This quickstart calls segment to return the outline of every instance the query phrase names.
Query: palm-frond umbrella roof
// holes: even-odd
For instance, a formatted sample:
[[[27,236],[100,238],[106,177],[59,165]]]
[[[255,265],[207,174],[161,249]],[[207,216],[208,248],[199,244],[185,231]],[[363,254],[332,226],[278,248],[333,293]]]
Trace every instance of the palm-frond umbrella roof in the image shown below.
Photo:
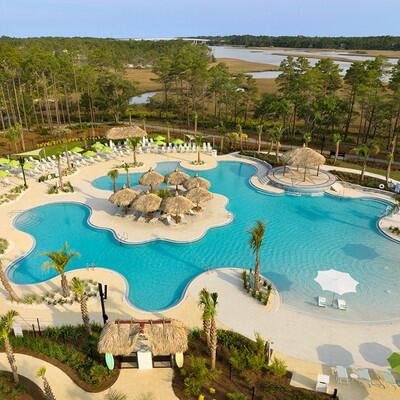
[[[187,192],[186,191],[185,197],[192,201],[193,203],[198,204],[208,201],[212,199],[212,194],[205,189],[200,187],[195,188],[191,189]]]
[[[146,131],[139,127],[140,126],[133,125],[135,126],[114,127],[109,130],[106,135],[107,139],[116,140],[126,139],[132,137],[143,137],[147,135]]]
[[[157,186],[164,182],[164,178],[161,174],[156,171],[152,169],[150,169],[150,170],[141,176],[139,180],[139,184],[147,186]]]
[[[205,189],[209,190],[211,185],[209,181],[201,177],[197,174],[192,178],[188,180],[188,181],[184,183],[184,187],[189,190],[197,187],[201,187]]]
[[[109,353],[115,356],[126,356],[143,348],[143,345],[148,346],[153,355],[163,355],[174,354],[186,351],[188,347],[187,332],[182,323],[176,320],[156,321],[148,321],[144,322],[132,320],[134,321],[111,321],[106,324],[102,330],[98,344],[98,349],[99,353]]]
[[[161,208],[166,213],[174,215],[178,215],[183,214],[191,210],[194,206],[193,202],[187,198],[178,194],[176,191],[176,195],[172,197],[165,198],[162,203]]]
[[[140,196],[133,202],[132,206],[135,210],[140,212],[143,213],[150,213],[159,210],[162,200],[162,198],[157,195],[153,193],[147,193]]]
[[[288,151],[282,155],[282,160],[284,164],[299,167],[310,167],[323,165],[325,162],[325,157],[319,153],[309,147],[303,146],[304,147],[297,148],[293,150]]]
[[[129,188],[125,188],[118,191],[110,196],[109,201],[114,204],[121,207],[129,207],[132,203],[138,196],[138,192],[132,189]]]
[[[181,171],[177,168],[174,171],[165,176],[165,181],[167,184],[174,185],[180,185],[187,181],[190,178],[189,175]]]

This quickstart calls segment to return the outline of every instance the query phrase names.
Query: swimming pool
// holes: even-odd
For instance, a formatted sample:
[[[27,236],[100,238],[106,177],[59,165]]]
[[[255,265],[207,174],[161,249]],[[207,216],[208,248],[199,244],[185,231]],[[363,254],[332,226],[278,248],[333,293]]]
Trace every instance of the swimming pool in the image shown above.
[[[60,203],[41,206],[22,213],[15,218],[15,227],[35,237],[36,244],[29,255],[15,263],[9,270],[9,276],[14,283],[25,284],[44,281],[56,275],[53,271],[40,268],[45,259],[41,252],[60,248],[67,239],[71,248],[81,254],[81,258],[73,260],[69,269],[82,268],[92,264],[114,270],[123,275],[129,284],[128,298],[135,306],[145,310],[161,310],[172,306],[180,300],[187,284],[200,273],[218,267],[242,266],[253,267],[254,257],[249,250],[247,229],[258,219],[266,220],[267,224],[266,241],[261,253],[262,273],[271,279],[281,293],[284,303],[299,310],[327,317],[357,321],[373,321],[394,319],[400,316],[400,303],[397,296],[400,288],[400,246],[379,233],[375,223],[388,204],[379,201],[364,199],[340,199],[326,195],[317,197],[305,196],[272,196],[256,190],[248,181],[255,172],[254,166],[239,162],[220,162],[217,168],[200,173],[212,182],[212,191],[225,195],[229,200],[228,208],[236,218],[229,225],[212,229],[199,241],[181,244],[159,241],[137,245],[122,244],[115,239],[112,232],[91,227],[87,222],[90,212],[86,206],[73,203]],[[321,310],[315,306],[314,297],[323,293],[314,279],[318,270],[331,268],[347,271],[360,282],[357,293],[343,296],[347,301],[349,308],[345,313],[329,308]],[[103,189],[112,189],[111,178],[102,177],[92,182],[95,187]],[[160,163],[157,168],[164,173],[173,170],[177,163]],[[132,181],[136,183],[140,174],[132,174]],[[125,182],[122,174],[120,183]]]

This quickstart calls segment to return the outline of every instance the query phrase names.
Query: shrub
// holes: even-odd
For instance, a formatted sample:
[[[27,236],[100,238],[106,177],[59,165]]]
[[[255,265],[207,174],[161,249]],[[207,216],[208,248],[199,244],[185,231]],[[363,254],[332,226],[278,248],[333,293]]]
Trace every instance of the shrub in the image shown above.
[[[274,375],[278,376],[282,376],[286,375],[287,371],[287,367],[286,363],[282,360],[278,358],[274,357],[271,364],[269,365],[268,370]]]
[[[8,241],[6,239],[2,238],[0,238],[0,254],[4,254],[7,249],[9,245]]]

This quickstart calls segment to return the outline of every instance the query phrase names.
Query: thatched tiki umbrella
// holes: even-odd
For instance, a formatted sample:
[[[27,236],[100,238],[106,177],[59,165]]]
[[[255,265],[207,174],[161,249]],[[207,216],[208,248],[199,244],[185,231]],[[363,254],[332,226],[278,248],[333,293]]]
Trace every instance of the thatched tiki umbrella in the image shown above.
[[[151,191],[153,191],[154,186],[157,186],[164,182],[164,177],[156,171],[155,171],[151,168],[150,167],[149,171],[142,175],[139,180],[139,184],[147,186],[150,186]]]
[[[178,186],[185,183],[190,178],[189,175],[181,171],[178,168],[174,169],[176,170],[165,176],[165,183],[172,185],[175,185],[176,189],[177,190],[178,190]]]
[[[125,213],[126,214],[127,214],[128,208],[138,196],[138,192],[132,189],[128,188],[124,188],[111,195],[109,199],[110,202],[120,207],[124,207]]]
[[[174,216],[175,221],[178,222],[180,213],[181,215],[191,210],[194,206],[193,202],[187,198],[178,194],[177,191],[175,196],[166,198],[164,199],[161,205],[161,209],[165,212]]]
[[[145,214],[151,213],[156,211],[159,210],[162,201],[161,197],[160,197],[153,193],[145,193],[137,198],[133,203],[132,206],[135,210]]]
[[[201,203],[211,200],[212,196],[212,194],[205,189],[200,187],[190,189],[186,194],[185,196],[194,203],[196,204],[196,209],[199,210],[201,209],[200,204]]]
[[[319,153],[312,149],[305,146],[286,152],[282,157],[282,159],[285,165],[300,167],[304,168],[304,182],[306,179],[307,168],[318,166],[317,175],[319,174],[319,167],[325,163],[325,157]]]
[[[211,185],[209,181],[201,177],[196,173],[196,175],[192,178],[187,181],[183,184],[186,189],[188,190],[199,187],[209,190]]]
[[[154,356],[161,355],[167,355],[185,352],[188,347],[187,332],[182,323],[176,320],[137,321],[133,320],[131,321],[111,321],[106,324],[102,330],[98,344],[98,349],[99,353],[109,353],[115,356],[127,356],[134,352],[137,352],[145,344]]]
[[[122,127],[114,127],[109,130],[106,135],[107,139],[112,140],[121,140],[131,138],[141,137],[141,138],[147,135],[146,131],[137,126],[124,126]]]

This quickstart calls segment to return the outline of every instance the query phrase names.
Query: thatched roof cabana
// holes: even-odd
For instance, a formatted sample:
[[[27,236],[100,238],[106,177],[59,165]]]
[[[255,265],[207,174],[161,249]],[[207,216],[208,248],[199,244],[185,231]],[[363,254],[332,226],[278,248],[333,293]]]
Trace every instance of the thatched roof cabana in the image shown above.
[[[199,187],[209,190],[211,185],[209,181],[201,177],[197,174],[195,176],[187,181],[183,184],[185,188],[189,190],[195,188]]]
[[[98,345],[98,349],[99,353],[110,353],[114,356],[126,356],[141,349],[144,343],[148,346],[153,355],[168,355],[186,351],[188,347],[187,332],[182,323],[176,320],[140,321],[131,320],[133,321],[110,321],[104,327],[101,333]]]
[[[304,146],[299,148],[285,152],[281,158],[282,162],[287,165],[298,167],[305,167],[303,168],[319,166],[325,164],[325,157],[319,153],[308,147]]]
[[[114,127],[109,130],[106,135],[107,139],[114,140],[119,140],[126,139],[132,137],[143,137],[147,135],[146,131],[139,127],[135,125],[132,126]]]
[[[152,190],[154,186],[157,186],[164,182],[164,177],[156,171],[155,171],[151,168],[150,167],[149,171],[142,175],[139,180],[139,184],[147,186],[150,186]]]
[[[193,202],[187,198],[178,194],[176,191],[176,195],[172,197],[165,198],[161,205],[161,209],[165,212],[176,216],[187,212],[191,210],[194,206]]]
[[[201,203],[211,200],[212,196],[212,194],[205,189],[200,187],[199,187],[189,190],[185,195],[185,197],[192,201],[194,203],[198,206]]]
[[[129,188],[125,188],[118,191],[110,196],[109,201],[114,204],[121,207],[129,207],[132,203],[138,196],[138,192],[132,189]]]
[[[165,183],[176,186],[176,190],[178,190],[178,185],[184,184],[190,177],[189,176],[189,175],[181,171],[177,168],[175,169],[176,170],[165,176]]]
[[[145,193],[137,198],[133,203],[132,206],[135,210],[144,213],[150,213],[159,210],[162,200],[159,196],[153,193]]]

